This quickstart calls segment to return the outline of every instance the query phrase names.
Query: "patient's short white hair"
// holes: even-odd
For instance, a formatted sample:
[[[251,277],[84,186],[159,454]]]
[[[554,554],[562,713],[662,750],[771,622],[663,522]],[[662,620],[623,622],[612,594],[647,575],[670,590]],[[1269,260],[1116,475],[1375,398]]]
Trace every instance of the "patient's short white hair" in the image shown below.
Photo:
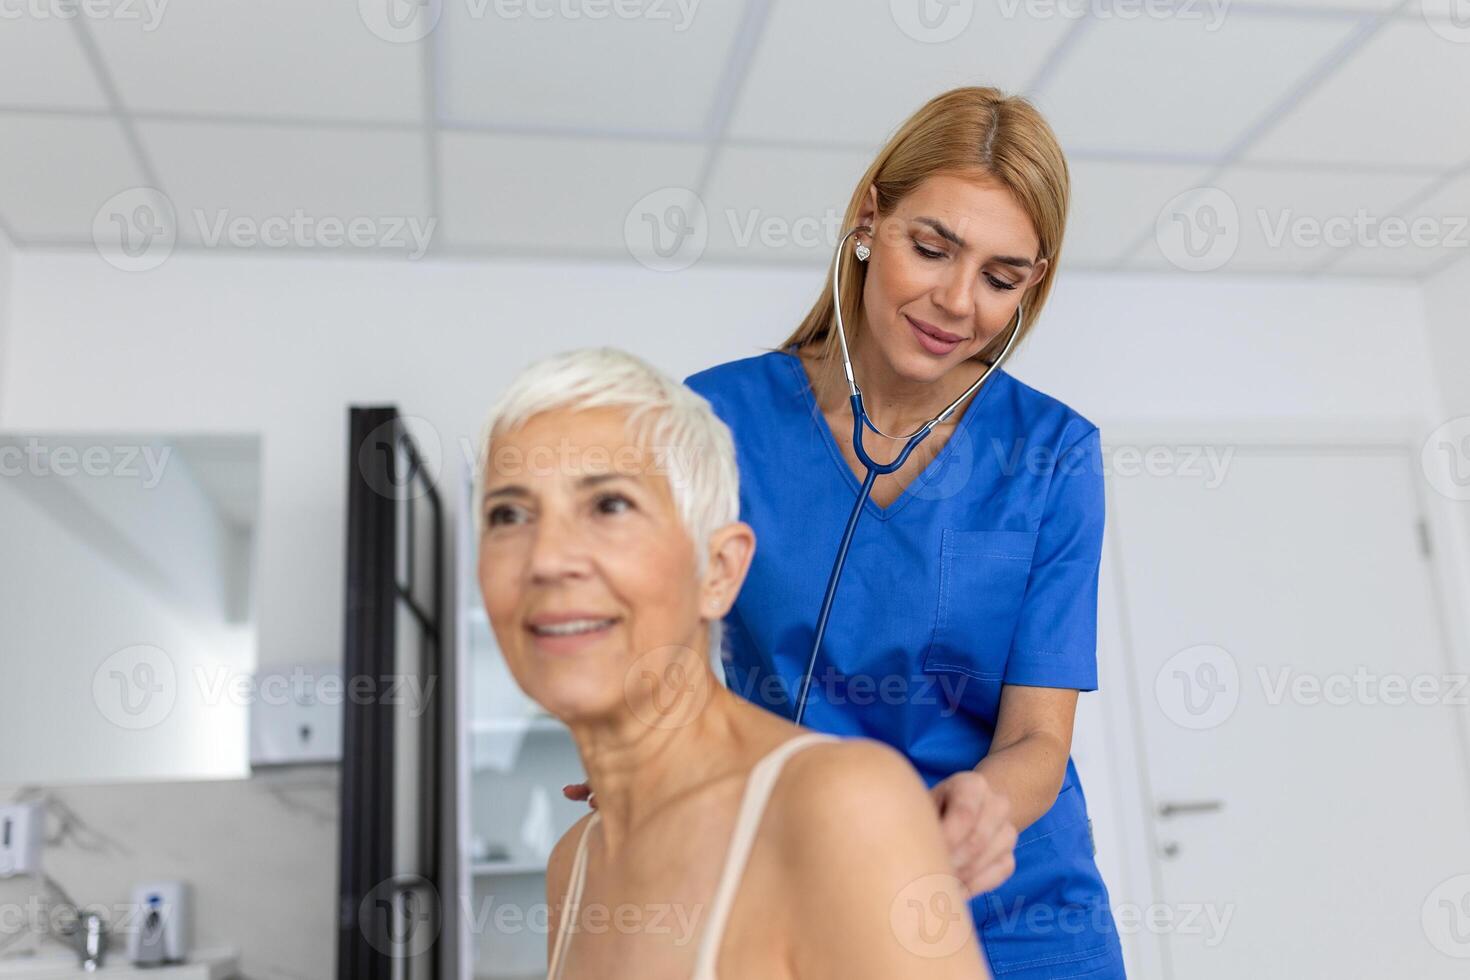
[[[484,427],[474,485],[476,529],[481,531],[484,518],[482,502],[493,439],[540,414],[560,409],[583,410],[611,407],[627,409],[630,431],[635,443],[651,453],[657,470],[668,477],[676,510],[694,545],[698,573],[705,571],[708,541],[715,530],[739,519],[739,480],[732,434],[704,397],[634,355],[611,347],[578,349],[553,355],[530,365],[517,375],[494,405]],[[719,652],[719,621],[712,628],[711,653]]]

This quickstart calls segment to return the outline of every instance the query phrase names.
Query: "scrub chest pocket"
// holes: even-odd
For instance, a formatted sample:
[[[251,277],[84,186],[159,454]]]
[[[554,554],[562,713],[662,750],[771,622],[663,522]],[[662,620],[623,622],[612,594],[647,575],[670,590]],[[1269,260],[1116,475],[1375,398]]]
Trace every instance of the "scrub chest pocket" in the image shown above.
[[[1036,531],[974,530],[943,529],[941,538],[939,595],[933,636],[922,657],[923,670],[955,672],[984,683],[973,694],[982,696],[981,701],[993,701],[1004,678],[1010,648],[1027,584],[1038,535]],[[975,704],[974,696],[962,696],[963,701]]]

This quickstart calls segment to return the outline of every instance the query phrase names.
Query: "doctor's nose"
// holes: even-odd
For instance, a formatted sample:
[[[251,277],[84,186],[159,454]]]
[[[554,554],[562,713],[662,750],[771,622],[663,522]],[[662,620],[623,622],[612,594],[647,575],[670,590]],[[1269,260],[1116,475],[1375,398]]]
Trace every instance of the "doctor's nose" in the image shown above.
[[[934,291],[934,301],[939,308],[956,319],[972,319],[976,312],[976,281],[979,275],[957,262]]]

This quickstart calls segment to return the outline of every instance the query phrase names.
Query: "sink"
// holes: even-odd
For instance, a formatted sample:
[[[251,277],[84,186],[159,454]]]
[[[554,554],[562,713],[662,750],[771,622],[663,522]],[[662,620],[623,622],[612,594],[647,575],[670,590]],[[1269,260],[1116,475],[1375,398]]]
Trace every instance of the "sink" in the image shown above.
[[[201,950],[191,955],[189,962],[177,965],[138,967],[126,962],[126,951],[118,948],[106,959],[103,967],[90,973],[83,970],[75,954],[67,953],[54,954],[50,952],[43,956],[0,959],[0,980],[229,980],[235,976],[238,968],[236,953],[232,950]]]

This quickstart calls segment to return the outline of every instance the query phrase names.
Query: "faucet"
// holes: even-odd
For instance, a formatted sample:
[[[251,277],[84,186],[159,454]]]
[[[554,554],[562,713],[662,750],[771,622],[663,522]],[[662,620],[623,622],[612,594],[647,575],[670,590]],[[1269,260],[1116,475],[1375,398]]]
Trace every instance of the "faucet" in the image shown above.
[[[68,906],[77,913],[78,918],[61,930],[58,939],[78,954],[81,968],[88,973],[95,972],[102,966],[107,949],[107,935],[106,922],[100,914],[94,911],[84,913],[73,904],[68,902]]]
[[[107,938],[105,923],[97,912],[88,912],[82,922],[85,931],[79,952],[82,957],[82,967],[85,972],[94,972],[101,967],[106,950]]]

